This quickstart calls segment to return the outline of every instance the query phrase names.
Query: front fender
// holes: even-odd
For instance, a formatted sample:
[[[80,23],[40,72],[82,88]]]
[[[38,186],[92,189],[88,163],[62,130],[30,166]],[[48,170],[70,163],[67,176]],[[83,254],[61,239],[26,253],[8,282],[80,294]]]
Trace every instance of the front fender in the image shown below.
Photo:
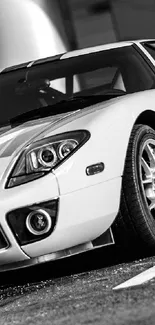
[[[94,106],[92,110],[84,110],[83,114],[73,120],[62,128],[59,129],[59,132],[63,132],[78,129],[88,129],[91,135],[89,141],[67,160],[57,169],[55,170],[55,174],[58,180],[61,194],[64,194],[116,178],[122,176],[124,168],[124,164],[130,135],[134,124],[143,111],[151,110],[155,114],[154,105],[155,107],[155,91],[152,90],[121,97],[114,100],[108,101],[108,105],[100,104]],[[103,172],[92,176],[86,176],[86,170],[87,166],[98,163],[99,162],[103,162],[105,167]]]

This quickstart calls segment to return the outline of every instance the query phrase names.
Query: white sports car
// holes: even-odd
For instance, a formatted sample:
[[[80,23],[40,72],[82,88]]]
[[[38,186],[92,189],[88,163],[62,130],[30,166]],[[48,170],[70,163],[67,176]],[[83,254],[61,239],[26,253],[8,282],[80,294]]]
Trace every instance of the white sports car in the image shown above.
[[[0,138],[0,272],[21,268],[40,263],[61,258],[106,245],[122,242],[126,245],[136,245],[155,248],[155,40],[144,40],[118,43],[74,51],[8,68],[0,72],[0,101],[1,105]]]

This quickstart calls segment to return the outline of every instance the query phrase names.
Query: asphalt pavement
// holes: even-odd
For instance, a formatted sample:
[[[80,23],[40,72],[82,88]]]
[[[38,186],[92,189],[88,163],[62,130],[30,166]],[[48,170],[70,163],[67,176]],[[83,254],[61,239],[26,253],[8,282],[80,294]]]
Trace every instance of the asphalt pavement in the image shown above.
[[[22,272],[9,273],[4,280],[1,276],[0,297],[0,325],[10,325],[14,324],[27,325],[50,325],[79,325],[83,324],[110,325],[131,325],[155,325],[155,278],[147,283],[137,287],[114,291],[113,288],[122,282],[155,265],[155,256],[136,259],[135,258],[131,261],[123,259],[118,262],[115,254],[115,259],[111,248],[106,251],[107,258],[104,254],[84,255],[83,258],[68,260],[64,260],[58,263],[45,265],[44,267]]]

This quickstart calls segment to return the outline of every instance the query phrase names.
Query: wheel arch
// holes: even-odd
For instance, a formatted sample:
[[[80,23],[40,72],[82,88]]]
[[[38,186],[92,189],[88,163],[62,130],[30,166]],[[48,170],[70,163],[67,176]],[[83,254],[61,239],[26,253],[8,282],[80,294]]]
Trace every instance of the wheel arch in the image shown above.
[[[140,113],[135,119],[133,123],[132,124],[130,119],[130,122],[128,130],[128,136],[127,134],[124,150],[124,158],[123,163],[121,169],[121,176],[123,177],[125,166],[125,162],[127,154],[128,147],[130,139],[131,134],[133,129],[135,125],[141,124],[143,125],[147,125],[153,129],[155,130],[155,111],[151,110],[152,109],[147,109],[147,110],[140,112]],[[122,188],[122,181],[121,183],[121,190]],[[120,194],[121,196],[121,192],[120,190]],[[120,198],[121,200],[121,197]]]
[[[138,171],[140,167],[139,160],[142,156],[144,141],[147,142],[150,136],[155,139],[155,133],[143,125],[147,125],[153,129],[154,129],[155,122],[154,121],[155,113],[149,110],[149,114],[145,112],[139,115],[139,116],[134,124],[130,137],[126,156],[126,160],[125,164],[124,173],[122,180],[121,198],[120,203],[119,212],[112,226],[113,234],[117,244],[123,244],[123,247],[127,246],[128,248],[134,247],[134,250],[144,251],[155,247],[155,222],[154,217],[149,209],[150,203],[147,202],[146,197],[147,195],[144,190],[142,192],[142,181],[140,177],[140,173]],[[150,197],[151,204],[154,198]],[[151,162],[152,160],[152,152],[151,154]]]
[[[147,125],[154,129],[155,131],[155,112],[151,110],[147,110],[143,112],[142,112],[137,118],[134,124],[134,125],[136,124],[140,124]]]
[[[151,110],[147,110],[143,111],[138,115],[133,124],[132,126],[131,123],[129,128],[130,130],[128,135],[128,139],[126,143],[126,147],[125,156],[124,158],[127,158],[126,157],[128,146],[130,139],[131,134],[134,127],[134,125],[142,124],[143,125],[148,125],[150,127],[155,130],[155,111]],[[123,176],[124,171],[124,167],[123,166],[122,174]],[[125,164],[125,159],[124,160],[124,166]]]

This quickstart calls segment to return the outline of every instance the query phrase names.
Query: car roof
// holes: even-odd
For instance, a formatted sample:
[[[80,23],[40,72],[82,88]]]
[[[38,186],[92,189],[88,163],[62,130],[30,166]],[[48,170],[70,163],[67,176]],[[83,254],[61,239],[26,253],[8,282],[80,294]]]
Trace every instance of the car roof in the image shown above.
[[[102,45],[95,46],[86,48],[84,48],[72,51],[67,52],[62,55],[61,59],[64,59],[78,56],[83,55],[89,54],[111,49],[124,47],[125,46],[130,46],[134,43],[133,42],[127,41],[125,42],[120,42],[110,43]]]
[[[134,44],[137,44],[145,42],[150,42],[155,41],[155,39],[140,39],[138,40],[124,41],[112,43],[110,43],[102,45],[85,48],[72,51],[67,52],[62,55],[61,58],[62,59],[70,58],[73,57],[88,54],[110,49],[119,48],[126,46],[130,46]]]
[[[51,62],[53,61],[62,60],[66,59],[83,55],[85,55],[111,49],[120,48],[126,46],[130,46],[134,44],[137,44],[145,42],[155,42],[155,39],[140,39],[138,40],[124,41],[112,43],[90,47],[80,49],[71,51],[53,56],[40,59],[23,63],[9,67],[6,68],[1,71],[0,73],[4,73],[23,68],[29,68],[32,66],[37,65],[43,63]]]

